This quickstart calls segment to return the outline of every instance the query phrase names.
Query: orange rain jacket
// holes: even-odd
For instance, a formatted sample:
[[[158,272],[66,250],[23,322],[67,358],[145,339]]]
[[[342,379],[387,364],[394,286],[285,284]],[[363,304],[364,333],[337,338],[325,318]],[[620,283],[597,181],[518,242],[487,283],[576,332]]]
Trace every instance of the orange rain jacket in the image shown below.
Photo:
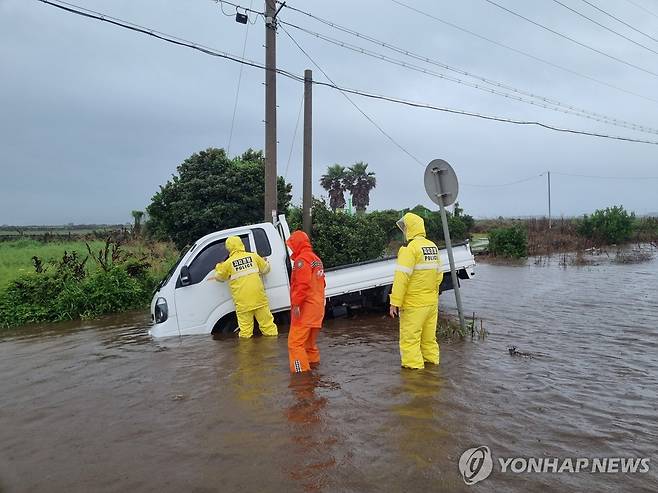
[[[291,308],[300,307],[300,324],[309,327],[321,327],[324,316],[325,306],[325,278],[323,264],[319,257],[313,252],[309,238],[303,231],[295,231],[286,242],[292,253],[293,267],[291,279]]]

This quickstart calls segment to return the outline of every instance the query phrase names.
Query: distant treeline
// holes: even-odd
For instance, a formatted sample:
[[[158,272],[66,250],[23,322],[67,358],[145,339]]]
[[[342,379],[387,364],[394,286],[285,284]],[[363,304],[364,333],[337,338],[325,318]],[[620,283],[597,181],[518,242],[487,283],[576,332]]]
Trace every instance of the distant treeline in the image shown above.
[[[131,231],[131,227],[123,224],[112,225],[102,224],[90,224],[84,225],[38,226],[8,226],[6,225],[0,226],[0,241],[10,241],[24,238],[47,242],[52,241],[67,241],[73,239],[106,239],[108,236],[125,235]]]

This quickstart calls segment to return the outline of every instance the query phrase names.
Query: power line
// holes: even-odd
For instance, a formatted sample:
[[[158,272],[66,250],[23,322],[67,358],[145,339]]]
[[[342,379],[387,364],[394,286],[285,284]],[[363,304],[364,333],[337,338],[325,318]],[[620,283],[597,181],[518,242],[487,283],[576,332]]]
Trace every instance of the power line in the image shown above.
[[[292,155],[296,141],[296,137],[300,119],[302,111],[304,99],[304,96],[302,96],[296,122],[292,140],[289,154],[284,174],[284,180],[287,179],[287,176]]]
[[[642,31],[627,23],[621,19],[599,7],[587,0],[580,0],[589,5],[600,12],[626,26],[638,33],[658,43],[658,39]]]
[[[423,167],[423,163],[398,142],[388,133],[369,115],[364,111],[348,96],[345,93],[342,89],[339,89],[342,95],[373,125],[390,141],[406,154]],[[313,59],[297,42],[283,26],[280,26],[284,32],[298,48],[325,77],[331,84],[337,87],[333,80],[328,75]]]
[[[223,13],[228,16],[234,16],[234,14],[227,14],[224,12],[223,5],[226,4],[231,6],[235,8],[237,13],[239,8],[240,9],[247,13],[252,13],[264,18],[265,17],[265,13],[261,11],[253,10],[251,2],[249,8],[244,7],[229,1],[225,0],[210,0],[219,5]],[[252,25],[256,23],[255,20]]]
[[[643,143],[658,145],[658,141],[653,141],[591,132],[559,127],[541,122],[526,120],[519,120],[456,109],[438,106],[426,103],[418,102],[356,90],[343,87],[339,88],[323,82],[314,82],[314,84],[331,87],[350,93],[373,99],[381,100],[417,108],[421,108],[487,120],[525,126],[537,126],[559,132],[590,136],[630,142]]]
[[[239,74],[234,105],[232,118],[229,137],[226,153],[229,154],[231,145],[236,115],[239,98],[242,77],[244,66],[243,64],[240,64]],[[249,28],[249,24],[245,28],[245,36],[243,44],[242,54],[242,58],[244,59],[246,50]],[[253,3],[253,0],[250,0],[250,10]]]
[[[642,143],[658,145],[658,141],[652,141],[571,129],[558,127],[537,121],[531,121],[517,120],[456,109],[437,106],[431,104],[411,101],[401,99],[338,86],[336,84],[319,81],[313,81],[315,85],[322,86],[372,99],[385,101],[416,108],[423,108],[436,111],[454,114],[524,126],[537,126],[555,131],[637,143]],[[50,0],[36,0],[42,3],[58,8],[64,11],[110,24],[147,35],[175,45],[182,46],[201,52],[208,55],[229,60],[263,70],[267,69],[264,65],[247,59],[241,59],[236,56],[151,29],[79,7],[72,8],[61,5]],[[276,73],[295,81],[304,83],[303,77],[278,68]]]
[[[557,172],[552,171],[551,174],[573,177],[577,177],[599,179],[626,180],[658,180],[658,176],[610,176],[590,175],[569,173]]]
[[[522,102],[550,110],[578,116],[608,124],[648,133],[658,134],[658,130],[652,128],[582,109],[531,93],[463,71],[393,46],[386,43],[354,31],[350,33],[358,37],[402,53],[413,58],[420,59],[429,63],[476,79],[492,86],[512,91],[515,95],[506,92],[442,73],[436,72],[420,66],[411,64],[395,58],[335,39],[297,25],[280,20],[279,23],[293,28],[337,46],[399,66],[445,80],[470,87],[492,94]],[[525,94],[539,101],[534,101],[515,94]],[[342,30],[347,28],[338,28]]]
[[[462,185],[471,187],[486,188],[494,188],[505,187],[522,183],[539,178],[544,174],[541,174],[532,176],[518,180],[507,183],[499,184],[484,184],[486,185],[475,184],[463,183]]]
[[[625,0],[629,3],[633,5],[647,13],[657,18],[658,18],[658,14],[655,13],[639,4],[631,0]]]
[[[608,53],[586,44],[535,21],[501,5],[491,0],[483,0],[488,3],[495,6],[504,11],[510,14],[520,18],[540,28],[558,36],[568,40],[582,47],[611,59],[656,77],[658,77],[658,73],[652,71],[617,57]]]
[[[621,120],[585,110],[545,97],[526,91],[522,90],[495,80],[489,79],[480,75],[456,68],[435,59],[429,58],[391,44],[381,40],[322,18],[311,13],[285,4],[288,9],[300,13],[337,30],[386,48],[409,57],[473,78],[491,85],[534,98],[541,101],[564,107],[571,110],[613,121],[626,123],[633,126],[637,125]],[[307,29],[283,21],[279,21],[285,24],[329,42],[336,44],[340,46],[377,57],[386,57],[373,52],[365,53],[363,48],[357,47],[325,36]],[[398,64],[404,63],[394,59],[392,60],[385,60]]]
[[[658,51],[656,51],[616,31],[593,19],[561,2],[560,0],[553,0],[553,2],[558,4],[577,15],[614,34],[632,43],[653,53],[658,55]]]
[[[430,13],[419,9],[398,0],[391,0],[393,3],[438,22],[482,40],[503,48],[565,72],[610,88],[657,104],[658,100],[620,87],[557,64],[513,47],[486,37],[460,26],[445,20]]]

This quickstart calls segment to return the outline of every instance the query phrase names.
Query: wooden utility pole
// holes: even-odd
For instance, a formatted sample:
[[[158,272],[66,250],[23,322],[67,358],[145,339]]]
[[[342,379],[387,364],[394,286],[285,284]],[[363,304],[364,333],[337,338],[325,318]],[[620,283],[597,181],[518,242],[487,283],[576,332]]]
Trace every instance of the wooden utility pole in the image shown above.
[[[265,182],[264,205],[264,221],[275,221],[277,213],[277,149],[276,118],[276,0],[265,0],[265,17],[266,37],[265,41],[266,55],[266,70],[265,83],[266,87],[265,104]]]
[[[312,181],[312,70],[306,69],[304,73],[304,126],[303,149],[303,229],[310,237],[311,233]]]
[[[551,206],[551,180],[550,175],[551,175],[550,171],[547,172],[548,182],[548,211],[549,229],[553,228],[552,227]]]

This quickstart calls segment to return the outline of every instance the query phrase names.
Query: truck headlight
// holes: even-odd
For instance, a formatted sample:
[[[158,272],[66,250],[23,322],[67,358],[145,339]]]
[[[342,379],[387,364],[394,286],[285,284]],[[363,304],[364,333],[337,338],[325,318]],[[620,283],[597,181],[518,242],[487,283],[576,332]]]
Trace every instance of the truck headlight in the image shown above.
[[[154,312],[155,323],[161,323],[167,320],[168,316],[168,307],[167,302],[165,298],[159,297],[156,302]]]

